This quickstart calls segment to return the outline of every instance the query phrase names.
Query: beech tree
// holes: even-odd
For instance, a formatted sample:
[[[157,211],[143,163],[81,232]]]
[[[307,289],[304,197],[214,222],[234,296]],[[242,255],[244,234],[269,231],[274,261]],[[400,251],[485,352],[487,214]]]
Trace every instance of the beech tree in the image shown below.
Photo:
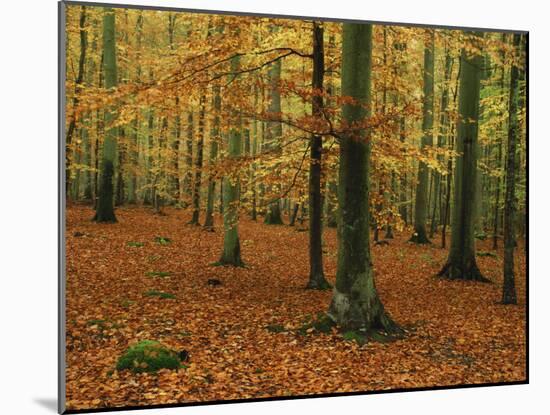
[[[433,123],[434,99],[434,31],[430,30],[425,33],[424,65],[423,74],[423,115],[422,130],[423,134],[421,144],[421,148],[433,145]],[[428,193],[429,171],[428,166],[420,160],[418,168],[418,183],[416,189],[416,198],[414,214],[414,232],[410,240],[413,242],[424,244],[430,242],[426,230],[426,221],[428,213]]]
[[[483,57],[480,52],[475,49],[473,51],[463,48],[461,54],[461,66],[459,92],[459,118],[457,125],[456,149],[458,153],[454,175],[454,203],[452,211],[452,224],[451,244],[448,258],[439,275],[449,279],[458,279],[482,281],[488,281],[481,273],[477,265],[476,258],[474,226],[477,170],[478,126],[479,116],[480,84],[483,68]],[[469,32],[468,41],[479,48],[481,44],[482,34],[478,32]]]
[[[223,251],[220,260],[217,262],[221,265],[244,266],[241,256],[238,228],[239,203],[240,199],[240,181],[238,176],[236,177],[225,177],[223,181],[223,211],[224,233]],[[240,115],[233,111],[231,125],[227,142],[227,154],[229,158],[236,159],[241,155],[242,149],[242,119]],[[236,74],[239,70],[240,64],[240,58],[238,55],[231,58],[231,72]]]
[[[504,278],[502,297],[502,304],[517,304],[517,298],[515,286],[514,253],[516,242],[514,227],[515,227],[516,198],[515,189],[517,170],[516,156],[519,131],[518,122],[518,109],[520,70],[516,64],[512,64],[510,78],[509,109],[509,113],[508,117],[509,121],[506,163],[506,184],[505,199],[504,222],[504,264],[503,266]],[[515,50],[519,52],[522,34],[514,34],[513,39],[513,45]]]
[[[309,183],[309,243],[310,275],[307,288],[316,289],[325,289],[330,288],[330,284],[325,279],[323,268],[322,245],[322,206],[323,206],[321,194],[322,154],[322,137],[313,133],[310,139],[310,160]],[[324,31],[321,23],[313,22],[313,59],[312,86],[315,92],[312,98],[312,110],[313,116],[322,117],[323,105],[324,55],[324,43],[323,41]]]
[[[338,191],[339,211],[338,242],[338,259],[336,281],[330,306],[328,316],[342,328],[351,330],[397,332],[398,328],[385,310],[376,290],[369,243],[369,195],[370,141],[368,131],[361,126],[370,113],[366,105],[370,102],[371,90],[372,37],[372,24],[343,23],[342,61],[342,95],[351,97],[355,102],[344,105],[342,109],[344,119],[349,129],[340,139],[340,159]]]
[[[116,154],[118,129],[112,125],[115,119],[115,114],[111,108],[105,108],[105,135],[100,173],[100,182],[98,200],[94,220],[98,222],[116,222],[113,197],[114,193],[113,177],[114,175],[114,165]],[[115,24],[115,14],[113,9],[107,8],[104,13],[103,20],[103,55],[105,86],[107,90],[117,86],[117,74]]]

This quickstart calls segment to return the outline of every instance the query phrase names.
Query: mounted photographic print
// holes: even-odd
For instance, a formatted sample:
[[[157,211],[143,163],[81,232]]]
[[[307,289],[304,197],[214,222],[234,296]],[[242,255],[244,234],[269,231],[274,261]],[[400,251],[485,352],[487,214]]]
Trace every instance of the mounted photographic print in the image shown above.
[[[527,244],[527,92],[528,32],[337,20],[331,18],[275,16],[65,1],[60,3],[60,412],[78,412],[401,391],[527,383]]]

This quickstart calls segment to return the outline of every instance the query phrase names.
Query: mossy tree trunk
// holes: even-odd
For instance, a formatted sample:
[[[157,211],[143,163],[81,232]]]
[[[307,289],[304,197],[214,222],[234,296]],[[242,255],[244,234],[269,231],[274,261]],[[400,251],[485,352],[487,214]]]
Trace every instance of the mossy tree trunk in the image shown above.
[[[105,136],[103,146],[102,160],[100,168],[100,182],[98,200],[94,220],[98,222],[116,222],[113,199],[114,187],[113,179],[117,142],[117,128],[112,126],[115,119],[115,114],[110,108],[106,108],[104,113],[105,123]],[[105,89],[110,89],[116,87],[117,83],[116,47],[115,42],[115,14],[113,9],[106,8],[103,17],[103,61]]]
[[[331,287],[325,278],[323,269],[322,246],[322,204],[321,186],[322,164],[322,137],[314,134],[310,139],[310,159],[309,182],[309,249],[310,271],[309,280],[307,284],[307,288],[312,289],[326,289]],[[322,117],[323,109],[323,96],[324,64],[324,45],[323,38],[324,32],[322,24],[315,22],[313,24],[313,65],[312,86],[314,94],[312,98],[312,114],[316,117]]]
[[[508,139],[506,159],[506,182],[504,216],[504,267],[503,265],[504,279],[502,298],[502,304],[517,304],[517,298],[515,284],[514,259],[514,251],[516,244],[516,239],[514,229],[516,209],[516,198],[515,189],[517,161],[516,156],[519,132],[518,109],[519,105],[519,88],[520,70],[517,65],[512,64],[510,79],[508,130]],[[516,51],[519,52],[522,36],[519,34],[513,34],[513,45]]]
[[[483,61],[481,54],[472,54],[463,49],[461,53],[461,62],[458,109],[459,117],[457,128],[456,149],[458,153],[454,173],[454,189],[453,198],[454,202],[451,221],[451,243],[449,255],[447,262],[439,273],[440,276],[450,279],[457,279],[483,281],[488,281],[481,273],[476,262],[474,226],[475,218],[475,207],[477,167],[477,150],[480,90]],[[481,38],[482,34],[469,32],[470,38],[474,41]]]
[[[433,121],[434,99],[434,31],[430,29],[426,31],[425,36],[424,61],[423,78],[423,121],[422,126],[423,136],[421,140],[421,148],[433,145]],[[426,220],[428,212],[428,194],[429,170],[427,165],[419,160],[414,215],[414,233],[409,241],[422,244],[430,243],[426,229]]]
[[[240,184],[238,176],[236,177],[227,176],[223,180],[223,206],[224,238],[223,251],[218,264],[222,265],[245,266],[241,258],[240,245],[238,229],[238,221],[240,194]],[[241,157],[242,147],[242,119],[240,115],[233,111],[231,125],[227,142],[227,157],[235,159]],[[240,60],[239,56],[234,56],[231,61],[231,73],[238,73],[240,65]]]
[[[354,330],[395,332],[399,329],[386,312],[376,290],[369,243],[369,193],[370,143],[368,132],[362,128],[352,128],[341,138],[338,194],[339,198],[338,259],[336,282],[328,312],[329,317],[344,330]],[[342,95],[353,97],[357,102],[343,105],[343,117],[347,125],[352,126],[365,120],[370,114],[366,106],[370,101],[371,69],[372,57],[372,24],[343,23],[342,75]]]

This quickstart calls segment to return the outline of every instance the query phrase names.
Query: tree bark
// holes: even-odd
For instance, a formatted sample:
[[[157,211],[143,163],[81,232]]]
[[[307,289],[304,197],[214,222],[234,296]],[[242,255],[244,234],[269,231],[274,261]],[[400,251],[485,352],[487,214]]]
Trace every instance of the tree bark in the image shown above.
[[[386,312],[376,290],[369,243],[369,198],[370,138],[365,129],[352,126],[357,123],[361,123],[370,114],[366,104],[370,104],[370,97],[372,50],[372,24],[343,23],[342,75],[342,95],[352,97],[357,101],[343,105],[343,117],[347,125],[352,127],[340,140],[340,156],[338,193],[340,210],[338,232],[338,259],[336,283],[327,315],[343,330],[360,330],[366,333],[373,331],[395,332],[399,329]]]
[[[113,198],[114,188],[113,183],[114,167],[114,163],[116,155],[117,139],[117,128],[112,126],[116,116],[112,109],[106,108],[104,112],[105,122],[105,137],[103,145],[102,163],[100,169],[100,181],[98,201],[94,220],[98,222],[109,222],[113,223],[117,221],[114,210]],[[110,89],[116,87],[117,81],[116,49],[115,40],[115,15],[114,10],[110,8],[106,8],[103,17],[103,59],[105,79],[105,88]]]
[[[477,171],[477,149],[480,91],[483,59],[480,54],[472,54],[464,48],[461,54],[461,63],[459,105],[458,109],[459,115],[457,130],[456,149],[459,154],[456,160],[454,179],[454,205],[452,215],[452,226],[451,245],[448,260],[438,275],[450,279],[476,280],[485,282],[489,281],[481,273],[476,263],[475,244],[475,191]],[[482,34],[470,32],[471,38],[481,40]]]
[[[421,148],[433,145],[433,121],[434,99],[434,31],[429,29],[425,35],[426,39],[424,54],[424,67],[423,76],[424,80],[423,95],[423,121],[422,125],[423,135],[421,142]],[[426,219],[428,211],[428,201],[427,197],[429,174],[428,166],[420,160],[418,168],[418,181],[416,191],[415,211],[414,222],[414,233],[409,241],[421,244],[430,243],[426,230]]]
[[[69,155],[72,142],[72,138],[76,127],[76,109],[78,105],[80,91],[84,78],[86,56],[87,44],[87,31],[85,30],[86,18],[86,6],[81,6],[81,11],[79,20],[80,42],[80,53],[78,71],[75,83],[75,88],[73,100],[73,110],[67,131],[66,138],[66,178],[66,195],[69,196],[71,187],[71,159]]]
[[[504,279],[502,298],[502,304],[517,304],[517,299],[515,284],[514,259],[514,250],[516,243],[514,228],[515,223],[516,205],[515,185],[516,179],[516,155],[519,133],[518,110],[520,70],[517,65],[512,64],[510,79],[509,112],[508,125],[508,137],[506,175],[505,205],[504,212],[504,263],[503,267]],[[522,36],[519,34],[513,34],[513,45],[517,53],[519,52]]]
[[[205,106],[206,96],[203,94],[200,99],[199,107],[200,106],[199,112],[198,129],[197,152],[195,162],[195,178],[193,186],[193,197],[192,201],[193,205],[193,212],[191,221],[188,223],[195,225],[199,225],[200,205],[200,195],[202,174],[203,156],[204,130]]]
[[[240,245],[238,229],[238,216],[240,196],[240,183],[238,177],[225,177],[223,181],[223,208],[224,230],[224,243],[222,255],[217,264],[221,265],[244,266],[244,263],[241,258]],[[241,156],[242,146],[242,119],[240,115],[235,112],[232,114],[231,125],[227,145],[227,157],[235,159]],[[231,59],[231,72],[238,72],[240,65],[240,59],[238,55]]]
[[[212,106],[214,117],[210,136],[209,167],[211,168],[217,157],[218,149],[218,143],[220,139],[220,119],[221,103],[220,86],[216,84],[213,88]],[[214,175],[211,172],[208,179],[208,184],[207,203],[204,226],[205,230],[213,230],[214,226],[214,219],[213,215],[214,209],[215,185],[216,183]]]
[[[318,135],[313,134],[310,139],[310,160],[309,183],[309,249],[310,271],[309,279],[306,288],[311,289],[329,289],[330,285],[325,278],[323,269],[322,246],[322,205],[321,185],[322,165],[322,137]],[[315,22],[313,24],[313,65],[312,86],[313,90],[312,105],[312,115],[319,118],[322,117],[324,104],[322,95],[323,91],[324,71],[324,45],[323,38],[324,32],[322,24]]]

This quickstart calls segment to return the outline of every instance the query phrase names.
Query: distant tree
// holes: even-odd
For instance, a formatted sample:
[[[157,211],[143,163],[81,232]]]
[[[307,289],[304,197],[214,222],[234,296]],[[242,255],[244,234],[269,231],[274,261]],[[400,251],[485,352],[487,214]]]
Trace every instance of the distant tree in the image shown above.
[[[508,142],[506,158],[506,183],[504,217],[504,280],[502,296],[502,304],[517,304],[517,298],[515,284],[514,259],[514,249],[516,245],[516,241],[514,229],[515,224],[516,202],[515,186],[517,171],[516,156],[519,132],[518,114],[519,88],[520,70],[515,62],[511,67],[509,101],[509,115]],[[519,51],[522,37],[521,34],[514,34],[513,39],[514,50]]]
[[[434,101],[434,40],[435,32],[431,29],[427,29],[425,35],[424,61],[423,78],[423,115],[421,148],[433,145],[433,123]],[[426,220],[428,212],[428,189],[429,173],[428,166],[420,160],[418,168],[418,183],[416,189],[416,196],[414,216],[414,233],[409,241],[422,244],[430,243],[426,229]]]

